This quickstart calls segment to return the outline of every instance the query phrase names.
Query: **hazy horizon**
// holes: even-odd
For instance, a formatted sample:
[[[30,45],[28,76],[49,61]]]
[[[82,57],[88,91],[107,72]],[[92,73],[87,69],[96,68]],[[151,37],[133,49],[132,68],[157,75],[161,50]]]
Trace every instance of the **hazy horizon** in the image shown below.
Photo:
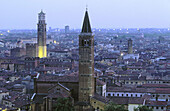
[[[0,29],[36,29],[37,25],[38,18],[38,14],[42,8],[46,15],[46,19],[47,27],[58,28],[64,28],[65,25],[69,25],[72,30],[74,28],[79,29],[82,27],[83,17],[84,19],[84,13],[86,9],[86,5],[88,5],[88,9],[92,28],[170,28],[170,0],[113,0],[63,0],[61,1],[51,0],[2,0],[0,2],[1,3],[0,12],[1,16],[0,21]]]

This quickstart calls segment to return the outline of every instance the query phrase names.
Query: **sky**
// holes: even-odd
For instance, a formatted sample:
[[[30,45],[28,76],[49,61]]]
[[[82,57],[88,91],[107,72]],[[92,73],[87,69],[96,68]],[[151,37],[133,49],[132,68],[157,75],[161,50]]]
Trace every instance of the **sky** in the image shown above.
[[[86,8],[86,4],[88,6],[88,10],[90,18],[92,28],[170,28],[170,0],[0,0],[0,29],[36,29],[37,25],[38,18],[38,14],[42,8],[46,15],[46,19],[47,27],[58,28],[64,28],[65,25],[69,25],[71,29],[76,28],[80,29],[82,26],[84,16]]]

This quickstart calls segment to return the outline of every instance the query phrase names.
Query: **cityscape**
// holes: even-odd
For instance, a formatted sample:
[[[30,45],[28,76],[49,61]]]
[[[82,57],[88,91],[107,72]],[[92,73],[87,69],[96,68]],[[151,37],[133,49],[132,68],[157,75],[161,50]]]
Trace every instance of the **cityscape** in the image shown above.
[[[81,28],[73,28],[68,24],[61,28],[57,28],[48,26],[47,14],[45,10],[40,9],[34,19],[37,20],[36,29],[10,29],[6,29],[0,26],[0,107],[0,111],[170,111],[170,28],[97,28],[93,27],[93,22],[91,18],[91,9],[85,6],[83,14]]]

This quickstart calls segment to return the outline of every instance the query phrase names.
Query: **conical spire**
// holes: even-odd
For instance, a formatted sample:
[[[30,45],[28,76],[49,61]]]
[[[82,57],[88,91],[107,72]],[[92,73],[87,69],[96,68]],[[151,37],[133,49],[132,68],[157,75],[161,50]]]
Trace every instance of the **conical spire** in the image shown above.
[[[81,32],[84,33],[92,33],[91,28],[91,27],[90,23],[87,9],[86,10],[84,20],[82,30]]]

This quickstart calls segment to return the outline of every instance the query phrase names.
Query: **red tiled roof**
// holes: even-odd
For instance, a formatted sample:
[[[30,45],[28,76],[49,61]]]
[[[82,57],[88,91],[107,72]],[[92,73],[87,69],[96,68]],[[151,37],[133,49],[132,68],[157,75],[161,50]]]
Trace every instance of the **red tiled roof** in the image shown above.
[[[170,88],[156,88],[155,93],[164,94],[170,94]]]
[[[100,95],[96,94],[91,98],[93,98],[104,103],[109,103],[110,99]]]
[[[41,81],[46,82],[44,81],[51,82],[78,82],[79,78],[78,80],[78,76],[63,76],[49,75],[40,75],[38,79],[37,80],[37,81]]]
[[[170,88],[170,85],[166,84],[143,84],[142,87],[147,88]]]
[[[45,97],[56,98],[66,98],[71,96],[66,93],[57,92],[56,93],[52,93],[48,94],[49,95]]]
[[[147,100],[146,103],[147,106],[167,106],[168,104],[168,102],[166,101],[155,101]]]
[[[97,85],[105,85],[106,83],[102,81],[97,79],[96,82]]]

